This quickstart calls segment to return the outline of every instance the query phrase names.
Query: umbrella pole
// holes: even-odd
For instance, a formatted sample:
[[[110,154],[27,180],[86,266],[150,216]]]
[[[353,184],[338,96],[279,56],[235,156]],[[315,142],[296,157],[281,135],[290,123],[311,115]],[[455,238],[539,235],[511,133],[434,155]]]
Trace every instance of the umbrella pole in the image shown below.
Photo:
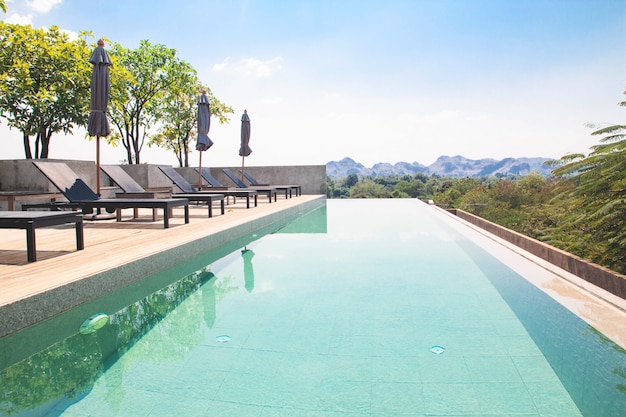
[[[200,154],[199,157],[198,184],[198,191],[202,191],[202,151],[200,151],[199,154]]]
[[[99,197],[101,195],[100,182],[100,136],[97,136],[97,140],[96,141],[97,143],[96,148],[97,146],[96,165],[96,177],[97,193]]]
[[[241,181],[244,182],[244,162],[245,158],[246,157],[242,156],[242,162],[241,177]]]

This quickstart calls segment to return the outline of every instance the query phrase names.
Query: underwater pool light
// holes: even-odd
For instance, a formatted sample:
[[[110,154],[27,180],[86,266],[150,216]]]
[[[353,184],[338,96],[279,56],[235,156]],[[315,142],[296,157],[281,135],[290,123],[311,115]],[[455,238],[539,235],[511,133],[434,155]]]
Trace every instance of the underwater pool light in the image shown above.
[[[98,330],[107,324],[109,319],[108,315],[104,313],[96,313],[85,320],[80,327],[79,332],[82,334],[89,334],[94,332]]]

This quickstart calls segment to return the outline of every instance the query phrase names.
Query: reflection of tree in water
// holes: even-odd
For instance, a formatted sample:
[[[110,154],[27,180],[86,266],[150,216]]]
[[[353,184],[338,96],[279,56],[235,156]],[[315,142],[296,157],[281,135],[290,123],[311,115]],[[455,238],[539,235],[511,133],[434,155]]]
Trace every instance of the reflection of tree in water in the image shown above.
[[[58,343],[53,346],[30,357],[0,372],[0,385],[3,389],[0,393],[0,412],[7,415],[11,415],[25,409],[33,409],[54,399],[59,399],[64,395],[71,400],[77,398],[83,393],[89,391],[102,370],[102,358],[96,334],[86,335],[77,334]]]
[[[123,362],[125,367],[138,360],[159,363],[181,359],[190,348],[203,339],[206,329],[214,325],[216,314],[216,306],[228,293],[236,291],[237,287],[231,286],[232,277],[226,277],[218,283],[214,274],[205,267],[111,315],[109,324],[95,333],[84,335],[78,333],[32,356],[5,369],[0,372],[0,412],[6,415],[12,415],[22,410],[33,409],[52,401],[58,401],[63,398],[76,399],[91,389],[105,367],[113,365],[117,359],[126,354]],[[122,374],[107,375],[107,386],[111,386],[113,391],[123,389],[119,381],[108,381],[108,378],[120,379]],[[123,393],[110,392],[107,398],[121,401]],[[131,349],[142,338],[142,342]]]

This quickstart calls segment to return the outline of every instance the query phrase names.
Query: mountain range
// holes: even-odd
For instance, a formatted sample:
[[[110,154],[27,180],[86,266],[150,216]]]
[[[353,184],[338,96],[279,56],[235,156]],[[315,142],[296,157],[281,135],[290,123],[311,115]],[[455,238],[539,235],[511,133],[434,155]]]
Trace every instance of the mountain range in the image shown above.
[[[437,174],[442,176],[461,177],[478,177],[500,175],[504,176],[511,175],[525,175],[532,172],[537,172],[548,177],[553,169],[544,163],[552,159],[539,157],[527,158],[506,158],[499,160],[489,158],[476,160],[469,159],[462,156],[440,156],[433,164],[426,166],[416,162],[399,162],[394,164],[379,162],[368,168],[348,157],[338,161],[331,161],[326,164],[327,177],[336,178],[342,178],[355,173],[358,177],[370,176],[375,177],[380,176],[407,175],[414,175],[418,173],[429,175]]]

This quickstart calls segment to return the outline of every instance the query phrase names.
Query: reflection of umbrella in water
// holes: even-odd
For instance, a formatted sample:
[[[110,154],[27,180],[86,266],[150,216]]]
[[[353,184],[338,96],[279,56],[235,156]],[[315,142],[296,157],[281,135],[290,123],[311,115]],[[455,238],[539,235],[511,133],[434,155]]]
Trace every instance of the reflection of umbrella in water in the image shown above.
[[[211,272],[206,272],[208,273],[201,278],[202,288],[202,301],[204,309],[204,320],[208,328],[212,328],[214,325],[216,317],[216,302],[215,275]]]
[[[255,255],[253,251],[245,248],[241,251],[244,263],[244,277],[245,287],[248,292],[252,292],[254,288],[254,272],[252,263],[252,259]]]
[[[104,47],[104,41],[100,39],[89,60],[93,65],[91,85],[90,112],[88,122],[88,132],[90,136],[96,136],[97,140],[96,171],[97,193],[100,194],[100,137],[107,137],[110,133],[110,129],[106,114],[109,98],[110,88],[109,67],[112,63]]]
[[[252,151],[249,146],[250,135],[251,133],[250,120],[246,110],[244,110],[241,121],[241,144],[239,152],[239,155],[242,156],[242,166],[241,175],[242,173],[241,181],[244,182],[244,163],[245,157],[250,155]]]
[[[202,153],[211,147],[213,143],[208,135],[210,127],[210,105],[206,90],[203,90],[198,100],[197,131],[198,137],[197,136],[196,150],[200,152],[199,161],[199,166],[198,189],[202,190],[202,178],[201,174],[202,166]]]

